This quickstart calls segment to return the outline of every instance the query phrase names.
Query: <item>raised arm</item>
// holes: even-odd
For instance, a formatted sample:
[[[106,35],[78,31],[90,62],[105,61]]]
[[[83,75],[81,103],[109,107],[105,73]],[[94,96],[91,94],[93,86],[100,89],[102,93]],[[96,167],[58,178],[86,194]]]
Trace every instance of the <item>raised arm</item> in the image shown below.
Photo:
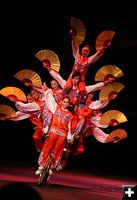
[[[42,94],[44,94],[46,89],[45,88],[43,85],[40,89],[40,87],[33,86],[32,88]]]
[[[56,110],[57,106],[57,104],[54,97],[53,98],[53,93],[51,89],[48,89],[45,93],[44,97],[45,101],[46,104],[49,110],[54,114]]]
[[[76,56],[79,52],[79,47],[80,46],[76,45],[74,37],[73,39],[72,37],[71,42],[72,52],[75,59]]]
[[[66,82],[60,75],[59,73],[53,70],[49,70],[50,75],[58,82],[63,89],[65,88]]]
[[[96,52],[96,53],[89,57],[89,64],[91,64],[97,61],[104,53],[105,52],[103,48],[102,50]]]

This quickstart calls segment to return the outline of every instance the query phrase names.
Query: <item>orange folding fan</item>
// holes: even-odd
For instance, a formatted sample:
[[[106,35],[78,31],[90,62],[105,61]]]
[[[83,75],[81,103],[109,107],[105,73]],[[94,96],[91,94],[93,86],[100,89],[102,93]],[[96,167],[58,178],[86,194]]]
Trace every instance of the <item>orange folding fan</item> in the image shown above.
[[[101,102],[113,99],[115,99],[120,91],[124,89],[125,87],[124,85],[118,82],[113,82],[106,84],[100,91],[99,95],[99,99]]]
[[[123,113],[118,110],[108,110],[110,111],[105,111],[107,112],[103,113],[100,119],[100,124],[103,125],[110,125],[114,126],[124,122],[127,122],[128,121],[126,116],[123,114],[125,113]]]
[[[36,59],[37,58],[43,63],[47,65],[47,67],[52,67],[50,68],[56,71],[59,72],[60,68],[60,61],[58,56],[53,51],[49,50],[42,50],[38,52],[35,54]]]
[[[96,51],[100,51],[102,48],[106,48],[110,46],[113,38],[115,34],[115,32],[111,30],[105,30],[103,31],[98,35],[95,43]]]
[[[10,118],[16,117],[16,111],[11,107],[7,105],[3,104],[1,104],[0,107],[0,120],[2,120]]]
[[[113,131],[108,135],[108,136],[105,141],[106,142],[114,142],[115,143],[123,139],[128,137],[127,132],[125,130],[121,129],[117,129]]]
[[[17,100],[26,102],[27,101],[25,93],[20,89],[16,87],[6,87],[0,90],[0,94],[6,97],[10,100],[13,101],[17,101]]]
[[[71,17],[71,23],[70,34],[73,34],[74,36],[75,41],[76,45],[77,45],[79,46],[84,40],[86,36],[86,30],[85,26],[82,21],[78,18],[74,17]]]
[[[114,65],[107,65],[103,66],[96,72],[95,77],[95,81],[104,81],[108,79],[110,78],[108,77],[113,77],[114,79],[117,78],[124,76],[124,74],[120,68]]]
[[[35,71],[28,69],[23,69],[25,70],[21,70],[17,72],[14,76],[16,78],[21,81],[25,84],[27,83],[27,84],[31,86],[31,85],[36,87],[40,87],[42,86],[42,82],[40,77]]]

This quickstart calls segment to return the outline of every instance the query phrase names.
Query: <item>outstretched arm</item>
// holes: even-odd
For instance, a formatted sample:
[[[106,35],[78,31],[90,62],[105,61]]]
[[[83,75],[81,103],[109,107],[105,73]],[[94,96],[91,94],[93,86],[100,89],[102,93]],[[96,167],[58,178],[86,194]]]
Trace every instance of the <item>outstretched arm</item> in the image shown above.
[[[89,106],[90,109],[95,110],[99,110],[103,108],[108,105],[109,101],[100,102],[100,100],[95,100],[97,101],[92,102]]]
[[[98,141],[102,143],[106,143],[106,140],[109,134],[107,134],[99,128],[98,127],[94,127],[93,130],[93,135]]]
[[[58,82],[63,89],[65,88],[66,82],[60,75],[59,73],[53,70],[49,70],[50,75]]]
[[[92,124],[93,124],[98,127],[101,128],[106,128],[110,125],[101,125],[100,122],[101,116],[96,116],[98,115],[91,117],[91,120]]]
[[[16,117],[9,118],[9,120],[13,121],[17,121],[24,120],[30,117],[30,114],[19,111],[16,112]]]
[[[98,51],[93,55],[89,57],[89,64],[91,64],[95,62],[104,54],[105,50],[103,49],[99,51]]]
[[[40,110],[40,109],[39,105],[35,102],[29,103],[25,103],[17,101],[15,105],[18,110],[24,112],[31,112]]]
[[[102,82],[98,83],[97,83],[93,85],[86,86],[86,92],[88,93],[96,91],[102,89],[102,88],[105,84]]]

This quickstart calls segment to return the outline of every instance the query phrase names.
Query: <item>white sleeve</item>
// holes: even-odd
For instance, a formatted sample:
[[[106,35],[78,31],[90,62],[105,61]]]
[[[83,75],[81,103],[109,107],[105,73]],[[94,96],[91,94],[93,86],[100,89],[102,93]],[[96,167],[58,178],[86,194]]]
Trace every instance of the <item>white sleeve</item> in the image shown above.
[[[29,114],[19,111],[16,112],[16,117],[10,118],[9,120],[13,121],[17,121],[24,120],[30,117],[30,114]]]
[[[40,106],[35,102],[29,103],[25,103],[17,101],[15,105],[18,110],[24,112],[31,112],[40,110]]]
[[[102,50],[97,52],[96,53],[88,58],[89,60],[89,65],[95,62],[103,55],[105,51]]]
[[[102,89],[102,88],[105,84],[102,82],[98,83],[97,83],[93,85],[86,86],[86,92],[88,93],[96,91]]]
[[[107,125],[101,125],[100,122],[101,117],[97,116],[93,116],[95,117],[91,117],[91,120],[92,124],[93,124],[100,128],[107,128],[109,126]]]
[[[33,85],[33,89],[43,94],[45,91],[44,87],[42,86],[41,88],[34,86]]]
[[[93,129],[93,135],[98,141],[102,143],[106,143],[106,138],[110,135],[108,134],[107,134],[100,129],[101,128],[96,127],[94,128]]]
[[[68,130],[67,139],[70,140],[71,140],[73,136],[72,137],[71,128],[71,120],[68,124]]]
[[[73,56],[75,59],[76,56],[79,52],[79,46],[77,46],[75,42],[72,40],[71,43]]]
[[[49,110],[54,114],[56,110],[57,106],[57,103],[54,98],[53,93],[51,89],[48,89],[45,93],[44,100],[45,98],[45,102]]]
[[[95,110],[99,110],[103,108],[108,105],[109,101],[100,102],[100,100],[95,100],[97,101],[92,102],[89,106],[90,109]]]
[[[65,85],[66,85],[66,81],[61,77],[59,73],[54,71],[55,70],[50,70],[49,72],[52,77],[58,82],[63,89],[64,89]]]

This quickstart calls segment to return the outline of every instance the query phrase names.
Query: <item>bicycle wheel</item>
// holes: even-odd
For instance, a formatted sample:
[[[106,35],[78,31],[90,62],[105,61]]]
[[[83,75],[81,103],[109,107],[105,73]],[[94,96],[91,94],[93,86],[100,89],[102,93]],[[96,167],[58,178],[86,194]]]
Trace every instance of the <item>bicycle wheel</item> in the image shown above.
[[[39,186],[43,184],[47,184],[47,182],[50,176],[49,173],[49,171],[51,167],[52,159],[53,159],[52,152],[48,157],[47,162],[47,166],[45,167],[44,168],[41,172],[39,176],[38,183]]]
[[[40,186],[43,184],[47,184],[47,180],[49,175],[49,170],[45,168],[41,171],[41,172],[39,176],[38,183],[39,187]]]

